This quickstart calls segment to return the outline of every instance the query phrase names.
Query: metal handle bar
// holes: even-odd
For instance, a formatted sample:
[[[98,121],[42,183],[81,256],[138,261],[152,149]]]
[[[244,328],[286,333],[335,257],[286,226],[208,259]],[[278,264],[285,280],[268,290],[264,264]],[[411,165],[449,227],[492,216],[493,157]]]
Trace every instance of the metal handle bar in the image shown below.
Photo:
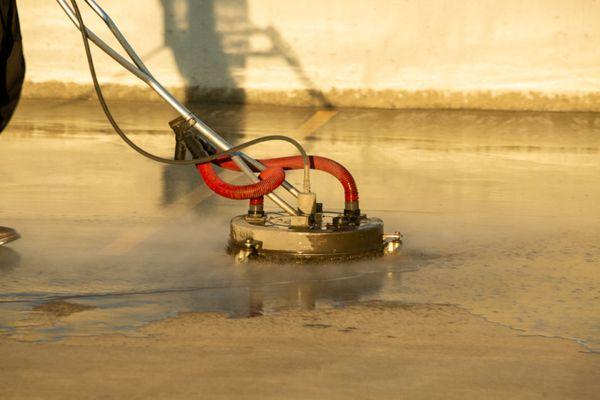
[[[154,91],[185,119],[204,137],[220,150],[228,150],[233,146],[214,131],[179,101],[155,79],[148,69],[113,21],[103,9],[93,0],[84,0],[92,9],[106,24],[111,32],[134,63],[128,60],[97,36],[91,29],[85,28],[88,38],[98,47],[127,70],[151,87]],[[264,165],[246,154],[240,152],[231,158],[242,172],[249,177],[252,182],[258,182],[258,179],[246,162],[261,170],[266,169]],[[266,196],[287,213],[291,215],[297,215],[296,209],[275,193],[270,193]],[[77,28],[81,29],[74,11],[65,0],[56,0]],[[293,185],[285,180],[281,185],[293,195],[297,196],[299,192]]]

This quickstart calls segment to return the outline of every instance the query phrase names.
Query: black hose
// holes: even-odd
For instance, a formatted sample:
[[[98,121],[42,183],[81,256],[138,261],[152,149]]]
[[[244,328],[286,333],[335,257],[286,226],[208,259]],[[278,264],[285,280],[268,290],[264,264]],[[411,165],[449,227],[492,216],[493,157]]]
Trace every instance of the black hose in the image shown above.
[[[97,76],[89,44],[89,39],[83,19],[77,4],[76,0],[70,0],[79,24],[87,59],[95,90],[97,96],[101,106],[106,116],[113,128],[125,143],[141,155],[157,162],[176,165],[184,165],[201,164],[213,161],[224,156],[231,156],[243,149],[263,142],[276,140],[288,142],[295,146],[301,154],[303,158],[305,166],[305,172],[309,167],[309,159],[304,149],[301,144],[292,138],[280,135],[272,135],[254,139],[221,152],[205,157],[186,160],[174,160],[161,157],[148,152],[135,144],[121,129],[115,120],[106,102],[100,85]]]

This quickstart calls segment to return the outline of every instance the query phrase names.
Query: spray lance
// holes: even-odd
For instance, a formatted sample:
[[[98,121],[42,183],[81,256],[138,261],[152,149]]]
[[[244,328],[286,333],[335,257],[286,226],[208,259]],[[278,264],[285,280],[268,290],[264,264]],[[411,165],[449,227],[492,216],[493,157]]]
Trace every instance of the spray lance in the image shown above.
[[[383,221],[377,218],[369,218],[360,212],[358,190],[354,179],[348,170],[340,164],[328,158],[308,155],[300,143],[290,137],[279,135],[266,136],[233,146],[214,131],[163,87],[149,70],[110,17],[95,0],[83,0],[107,26],[125,52],[126,57],[111,47],[86,26],[76,0],[56,0],[80,32],[95,91],[103,111],[115,131],[127,145],[143,156],[157,162],[174,165],[195,165],[207,186],[216,193],[226,198],[250,201],[248,213],[232,218],[229,249],[239,262],[250,259],[279,258],[301,260],[321,260],[344,259],[395,253],[401,245],[400,233],[383,234]],[[176,140],[174,159],[164,158],[151,153],[136,145],[119,126],[108,107],[98,80],[90,46],[90,41],[132,74],[144,82],[178,113],[179,117],[169,123]],[[310,169],[325,171],[338,179],[344,190],[345,200],[343,213],[324,211],[322,204],[316,202],[316,195],[310,188]],[[256,160],[241,150],[268,141],[285,141],[294,146],[301,155]],[[241,172],[249,178],[250,183],[245,185],[233,185],[222,180],[215,170],[215,166]],[[296,188],[286,180],[286,171],[303,170],[302,191]],[[283,188],[296,199],[295,207],[273,191]],[[265,196],[282,210],[278,212],[265,212],[263,206]],[[188,151],[193,158],[185,159]]]

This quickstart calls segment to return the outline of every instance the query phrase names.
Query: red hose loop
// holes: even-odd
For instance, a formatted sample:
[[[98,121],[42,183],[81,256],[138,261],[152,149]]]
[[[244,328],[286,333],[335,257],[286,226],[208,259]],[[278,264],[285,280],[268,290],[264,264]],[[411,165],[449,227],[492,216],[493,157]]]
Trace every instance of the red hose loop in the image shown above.
[[[342,165],[335,161],[324,157],[316,156],[309,156],[310,168],[326,172],[337,178],[344,188],[345,198],[345,202],[353,202],[358,201],[359,197],[356,183],[350,172]],[[303,158],[300,156],[291,156],[278,158],[258,160],[268,168],[277,167],[282,168],[285,170],[295,170],[304,168]],[[239,171],[239,167],[229,158],[221,158],[212,162],[223,168]]]
[[[215,171],[212,163],[206,163],[202,164],[198,164],[197,168],[201,175],[207,186],[216,193],[226,198],[239,200],[246,199],[254,199],[259,198],[271,192],[281,185],[285,178],[285,173],[282,168],[274,167],[270,167],[266,169],[259,174],[260,182],[248,185],[232,185],[222,180]]]

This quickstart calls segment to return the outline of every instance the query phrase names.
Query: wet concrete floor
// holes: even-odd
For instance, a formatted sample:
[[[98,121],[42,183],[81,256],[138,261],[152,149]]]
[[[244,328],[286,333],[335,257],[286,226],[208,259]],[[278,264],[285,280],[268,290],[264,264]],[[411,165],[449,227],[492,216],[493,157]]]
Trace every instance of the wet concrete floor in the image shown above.
[[[145,324],[187,312],[219,312],[237,318],[260,316],[272,318],[291,310],[343,310],[367,302],[453,306],[481,319],[526,336],[568,339],[593,358],[600,346],[600,115],[594,114],[439,111],[330,110],[224,106],[197,106],[198,114],[231,141],[239,142],[268,134],[287,134],[305,143],[310,152],[338,160],[350,169],[359,184],[363,212],[384,219],[388,231],[400,230],[406,239],[401,256],[340,265],[236,265],[225,252],[230,217],[245,212],[246,204],[217,197],[205,187],[192,167],[170,167],[145,160],[126,147],[108,126],[96,102],[27,102],[22,104],[9,129],[0,138],[0,224],[17,228],[23,239],[0,249],[0,334],[10,340],[44,342],[104,334],[142,335]],[[172,155],[173,139],[166,123],[176,116],[158,104],[114,104],[118,119],[137,143],[165,156]],[[342,189],[328,177],[314,173],[313,188],[328,209],[342,208]],[[273,142],[248,152],[258,157],[294,154],[288,146]],[[227,171],[224,176],[237,183],[245,180]],[[302,175],[290,175],[291,181],[300,185]]]

